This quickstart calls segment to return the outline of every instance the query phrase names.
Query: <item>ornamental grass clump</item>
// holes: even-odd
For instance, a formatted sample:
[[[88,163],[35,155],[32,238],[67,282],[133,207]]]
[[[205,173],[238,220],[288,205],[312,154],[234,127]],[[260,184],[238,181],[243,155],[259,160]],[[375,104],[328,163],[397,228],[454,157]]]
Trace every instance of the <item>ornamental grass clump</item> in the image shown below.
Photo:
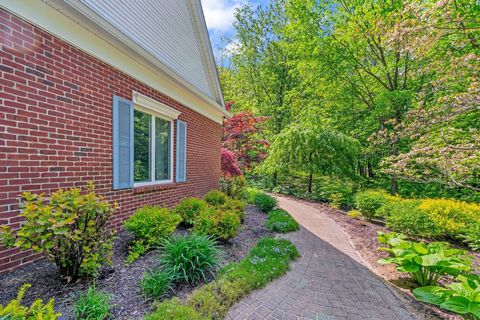
[[[91,286],[85,294],[81,294],[75,303],[73,309],[77,319],[100,320],[108,319],[111,315],[110,308],[110,298],[108,294],[104,292],[98,291],[95,286]]]
[[[171,272],[159,269],[161,270],[151,270],[144,273],[140,282],[140,286],[143,292],[147,298],[152,298],[156,299],[160,298],[168,293],[168,291],[172,290],[172,287],[175,277]]]
[[[7,227],[3,228],[2,240],[7,245],[43,253],[47,259],[54,262],[58,268],[60,275],[68,282],[76,280],[78,277],[95,275],[102,264],[110,262],[114,232],[107,228],[107,222],[115,209],[115,205],[111,205],[102,197],[95,194],[93,183],[90,183],[85,194],[78,187],[66,190],[59,190],[47,197],[42,194],[38,195],[27,192],[23,194],[22,216],[25,220],[19,230],[13,235]]]
[[[266,227],[270,230],[276,232],[285,233],[299,230],[300,227],[298,223],[292,218],[288,212],[282,209],[278,209],[268,212],[268,218],[266,222]]]
[[[378,235],[378,241],[386,246],[379,249],[388,253],[390,257],[377,261],[382,264],[396,264],[398,272],[404,272],[409,274],[413,280],[421,286],[427,286],[436,285],[441,277],[445,275],[457,276],[462,273],[470,271],[471,267],[472,257],[467,254],[465,250],[456,249],[445,243],[437,242],[428,243],[409,241],[403,235],[394,233],[385,234],[380,232]]]
[[[267,213],[272,210],[277,206],[277,200],[271,196],[265,193],[261,192],[262,193],[257,193],[254,197],[254,204],[264,212]]]
[[[10,301],[7,305],[3,306],[0,303],[0,319],[5,320],[36,319],[49,320],[53,320],[61,318],[61,313],[57,313],[54,308],[54,298],[50,299],[45,305],[41,299],[35,300],[30,307],[24,306],[22,304],[22,300],[26,290],[32,286],[29,284],[24,284],[19,290],[16,299]]]

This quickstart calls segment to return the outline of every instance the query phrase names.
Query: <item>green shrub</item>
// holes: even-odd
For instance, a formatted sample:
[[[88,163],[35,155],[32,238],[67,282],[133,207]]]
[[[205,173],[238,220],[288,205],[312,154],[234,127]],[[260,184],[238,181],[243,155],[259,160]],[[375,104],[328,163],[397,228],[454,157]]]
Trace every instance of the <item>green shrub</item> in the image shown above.
[[[75,303],[73,308],[77,319],[94,320],[102,320],[107,318],[111,316],[110,309],[110,300],[109,296],[105,293],[98,291],[94,286],[89,288],[85,294],[81,294]]]
[[[300,256],[294,245],[286,239],[262,238],[242,261],[230,264],[221,269],[220,274],[213,282],[195,290],[184,303],[176,298],[162,302],[154,313],[146,318],[147,320],[180,319],[184,320],[191,319],[223,319],[232,305],[246,294],[255,289],[263,287],[272,280],[284,274],[288,270],[290,262]]]
[[[114,210],[114,206],[110,205],[104,198],[95,194],[93,183],[90,183],[86,194],[81,194],[81,190],[77,188],[56,191],[47,199],[43,194],[37,195],[29,193],[23,193],[24,202],[21,215],[25,221],[15,235],[11,235],[7,227],[2,229],[4,241],[22,249],[32,249],[37,252],[42,252],[46,257],[57,265],[60,274],[68,281],[76,280],[80,275],[95,275],[102,264],[110,262],[114,233],[107,226],[107,222]],[[13,243],[10,239],[16,238]]]
[[[459,275],[455,282],[446,285],[446,288],[438,286],[428,286],[414,289],[413,294],[417,300],[433,304],[438,306],[443,309],[462,315],[466,319],[480,319],[480,301],[477,300],[480,295],[480,277],[477,275]]]
[[[260,193],[262,193],[263,192],[255,188],[250,187],[245,189],[245,196],[248,204],[254,204],[254,200],[256,195]]]
[[[254,197],[254,204],[264,212],[266,213],[274,209],[277,205],[277,200],[271,196],[267,194],[262,192],[263,193],[257,193]]]
[[[272,231],[277,232],[285,233],[299,230],[300,227],[298,223],[292,218],[288,212],[282,209],[276,209],[278,210],[273,210],[268,213],[268,218],[266,222],[267,228]]]
[[[129,246],[129,247],[128,255],[125,261],[125,265],[129,265],[138,259],[143,255],[146,254],[149,249],[149,247],[141,240],[134,240]]]
[[[378,209],[389,202],[397,200],[398,199],[394,197],[382,190],[367,190],[359,192],[355,195],[355,206],[367,219],[383,217],[382,216],[381,212],[378,212]]]
[[[233,199],[244,200],[246,199],[246,187],[247,183],[245,178],[243,177],[245,176],[236,176],[238,177],[233,177],[221,180],[221,186],[222,192],[223,192]]]
[[[240,224],[240,219],[236,212],[232,211],[224,211],[209,207],[201,211],[199,215],[195,218],[192,230],[194,234],[209,235],[222,240],[227,240],[237,235]]]
[[[241,223],[245,222],[246,214],[246,205],[245,201],[234,199],[229,199],[228,201],[221,206],[220,207],[221,210],[229,211],[233,211],[237,214],[240,219]]]
[[[202,210],[208,206],[207,202],[205,200],[196,198],[185,198],[175,207],[174,212],[182,217],[183,220],[188,224],[193,224],[194,219],[197,214]]]
[[[392,201],[381,207],[378,211],[383,212],[386,216],[386,226],[391,228],[393,231],[400,232],[413,236],[419,236],[425,238],[435,238],[442,235],[442,230],[426,212],[418,208],[419,201],[414,200],[403,200],[399,201]]]
[[[349,216],[351,218],[355,219],[359,219],[363,217],[362,213],[358,210],[350,210],[347,212],[347,216]]]
[[[144,273],[141,280],[140,285],[145,296],[149,298],[153,298],[157,299],[165,295],[168,291],[172,289],[172,284],[174,280],[175,276],[171,272],[162,270],[152,270]]]
[[[125,229],[133,233],[136,239],[144,242],[149,247],[160,245],[163,239],[171,235],[182,220],[178,214],[170,211],[166,208],[162,208],[157,206],[144,206],[136,211],[136,212],[125,221],[124,225]]]
[[[219,265],[220,250],[216,242],[212,237],[203,235],[190,235],[186,236],[172,237],[165,240],[162,247],[161,264],[164,270],[174,275],[175,279],[191,283],[198,281],[205,280],[209,274],[213,275],[215,268]]]
[[[169,300],[165,300],[159,304],[156,310],[151,314],[146,316],[144,320],[205,320],[192,306],[183,305],[179,298],[174,298]]]
[[[205,194],[204,198],[207,203],[213,206],[217,206],[222,205],[229,200],[228,196],[224,193],[218,190],[212,190]]]
[[[379,233],[378,238],[379,242],[387,246],[379,249],[389,253],[389,258],[379,260],[378,262],[382,264],[396,264],[398,271],[409,273],[413,280],[421,286],[425,286],[436,285],[441,277],[448,274],[449,275],[456,276],[471,269],[471,262],[472,258],[463,250],[453,248],[445,243],[435,242],[427,243],[407,241],[404,236],[393,233],[387,234]]]
[[[40,299],[35,300],[30,307],[23,306],[21,303],[26,290],[32,286],[29,284],[24,284],[20,289],[17,295],[17,298],[9,302],[7,305],[3,306],[0,303],[0,318],[7,320],[39,319],[48,320],[54,320],[60,318],[61,313],[55,312],[54,305],[54,299],[50,299],[47,304],[43,304],[43,301]]]

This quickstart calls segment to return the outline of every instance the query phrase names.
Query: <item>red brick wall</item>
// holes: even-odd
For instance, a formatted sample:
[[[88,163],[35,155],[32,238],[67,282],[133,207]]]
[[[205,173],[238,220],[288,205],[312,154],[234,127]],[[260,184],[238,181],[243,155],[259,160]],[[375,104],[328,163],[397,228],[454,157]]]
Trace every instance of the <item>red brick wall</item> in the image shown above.
[[[48,194],[57,189],[75,186],[85,186],[90,179],[94,181],[98,192],[104,195],[111,201],[116,200],[120,206],[112,221],[112,225],[117,228],[137,207],[148,204],[171,206],[185,196],[200,196],[218,185],[220,174],[220,151],[221,125],[187,108],[170,98],[101,61],[59,39],[4,11],[0,10],[0,166],[0,225],[7,224],[17,229],[21,221],[19,215],[20,194],[25,191]],[[112,95],[118,95],[131,100],[133,90],[164,103],[182,112],[179,118],[187,123],[187,182],[116,191],[112,191]],[[30,252],[0,249],[0,274],[41,257]]]

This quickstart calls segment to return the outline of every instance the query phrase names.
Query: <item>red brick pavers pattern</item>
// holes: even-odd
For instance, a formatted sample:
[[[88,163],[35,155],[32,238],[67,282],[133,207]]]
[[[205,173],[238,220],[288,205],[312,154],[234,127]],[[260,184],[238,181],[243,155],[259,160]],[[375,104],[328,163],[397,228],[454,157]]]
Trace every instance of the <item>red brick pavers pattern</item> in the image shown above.
[[[292,264],[291,270],[283,277],[274,281],[264,288],[256,291],[236,305],[227,316],[228,320],[249,319],[315,319],[319,320],[354,319],[376,319],[380,320],[401,319],[415,319],[405,308],[402,303],[380,278],[372,273],[361,263],[361,259],[352,247],[342,230],[328,217],[318,209],[288,198],[278,196],[279,206],[290,212],[293,216],[302,226],[300,231],[284,236],[293,241],[301,253],[302,257]]]

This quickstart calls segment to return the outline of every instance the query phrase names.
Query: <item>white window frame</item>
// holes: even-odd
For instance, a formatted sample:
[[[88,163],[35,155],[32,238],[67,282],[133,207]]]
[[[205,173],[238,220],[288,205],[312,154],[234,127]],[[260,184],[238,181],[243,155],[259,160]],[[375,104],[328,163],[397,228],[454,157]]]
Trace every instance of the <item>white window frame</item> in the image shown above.
[[[150,150],[151,154],[150,159],[150,173],[151,178],[150,181],[138,182],[134,182],[134,187],[138,187],[161,184],[173,183],[174,179],[173,178],[174,174],[173,170],[174,166],[174,124],[180,113],[180,112],[174,109],[148,97],[135,92],[134,91],[133,96],[134,109],[147,114],[151,115],[150,130]],[[170,179],[160,180],[155,180],[155,138],[155,125],[156,117],[166,120],[170,123],[169,152],[170,152],[169,175]],[[135,149],[135,144],[133,146]]]

